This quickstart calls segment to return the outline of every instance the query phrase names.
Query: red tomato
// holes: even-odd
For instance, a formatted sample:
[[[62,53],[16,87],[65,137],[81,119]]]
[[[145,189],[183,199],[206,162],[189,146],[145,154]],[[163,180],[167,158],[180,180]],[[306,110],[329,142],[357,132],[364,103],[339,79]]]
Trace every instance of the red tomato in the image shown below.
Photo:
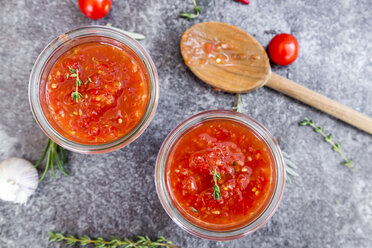
[[[295,37],[289,34],[282,33],[275,36],[270,42],[268,48],[269,55],[272,61],[279,65],[288,65],[294,62],[298,56],[299,46],[297,41]]]
[[[79,0],[79,7],[82,13],[89,18],[94,19],[98,19],[102,18],[107,15],[110,9],[112,4],[112,0]]]

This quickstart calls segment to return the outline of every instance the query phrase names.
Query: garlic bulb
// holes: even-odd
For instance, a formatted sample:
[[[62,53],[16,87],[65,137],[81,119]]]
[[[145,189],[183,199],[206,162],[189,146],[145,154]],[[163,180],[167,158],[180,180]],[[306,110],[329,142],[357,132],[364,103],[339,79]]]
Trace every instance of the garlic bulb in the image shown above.
[[[19,158],[10,158],[5,160],[0,163],[0,199],[7,201],[12,201],[18,203],[26,203],[28,199],[35,191],[38,185],[38,174],[36,168],[29,161]]]

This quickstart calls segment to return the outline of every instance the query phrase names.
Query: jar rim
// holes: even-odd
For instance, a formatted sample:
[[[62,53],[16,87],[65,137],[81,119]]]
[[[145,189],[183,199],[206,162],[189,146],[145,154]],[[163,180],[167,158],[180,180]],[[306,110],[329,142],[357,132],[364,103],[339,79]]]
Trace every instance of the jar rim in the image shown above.
[[[29,87],[28,91],[31,110],[36,121],[43,132],[52,140],[59,145],[74,152],[91,154],[100,153],[104,153],[116,150],[132,142],[141,135],[150,123],[155,114],[158,103],[159,95],[159,81],[156,67],[150,56],[143,46],[139,42],[127,35],[126,31],[113,27],[95,25],[91,26],[83,26],[69,31],[55,38],[45,47],[36,60],[31,72],[29,82]],[[55,53],[59,49],[65,46],[68,46],[71,41],[75,41],[87,37],[101,37],[118,42],[126,46],[138,56],[146,69],[147,74],[149,78],[149,98],[146,110],[142,118],[132,130],[124,136],[116,140],[102,144],[85,144],[74,141],[66,137],[57,131],[49,122],[42,109],[40,95],[40,84],[45,66],[47,66],[50,59]]]
[[[272,216],[276,210],[281,200],[285,187],[286,177],[284,159],[279,146],[275,139],[267,129],[261,124],[247,115],[229,110],[208,110],[190,117],[178,124],[168,135],[165,139],[159,151],[156,162],[155,171],[155,185],[160,202],[167,213],[176,224],[189,233],[198,237],[211,240],[221,241],[237,239],[249,235],[263,226]],[[182,215],[174,205],[167,189],[165,171],[167,160],[170,152],[173,146],[182,136],[196,125],[209,120],[215,120],[217,119],[224,119],[237,121],[253,130],[255,134],[265,143],[272,153],[274,164],[276,170],[275,187],[271,197],[265,209],[254,219],[245,225],[232,230],[221,231],[208,229],[200,227],[191,222]]]

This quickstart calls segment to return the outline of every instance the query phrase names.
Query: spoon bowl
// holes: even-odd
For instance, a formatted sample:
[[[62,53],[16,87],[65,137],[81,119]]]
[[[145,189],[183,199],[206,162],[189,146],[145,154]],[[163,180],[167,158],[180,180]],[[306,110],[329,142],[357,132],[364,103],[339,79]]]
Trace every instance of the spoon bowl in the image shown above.
[[[181,53],[186,63],[193,73],[205,82],[224,91],[234,93],[245,93],[258,88],[264,85],[270,77],[271,71],[269,60],[264,48],[254,37],[237,27],[226,23],[210,22],[196,24],[192,26],[183,33],[181,41]]]

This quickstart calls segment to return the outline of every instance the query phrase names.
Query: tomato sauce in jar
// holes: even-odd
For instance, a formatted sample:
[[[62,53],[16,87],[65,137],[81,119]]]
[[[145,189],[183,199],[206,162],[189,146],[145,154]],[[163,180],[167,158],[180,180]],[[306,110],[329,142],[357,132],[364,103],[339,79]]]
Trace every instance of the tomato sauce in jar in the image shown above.
[[[244,226],[260,215],[268,204],[275,188],[275,179],[274,158],[267,144],[262,140],[248,127],[236,121],[224,119],[216,119],[202,122],[183,134],[175,143],[171,149],[166,164],[166,184],[171,200],[180,213],[193,224],[211,230],[230,230]],[[214,196],[216,181],[219,188],[220,198]],[[217,173],[219,177],[214,178]]]
[[[45,94],[45,104],[49,113],[47,117],[52,125],[61,130],[63,135],[74,141],[85,144],[102,144],[111,142],[121,138],[130,132],[140,121],[145,114],[149,99],[149,78],[141,59],[127,47],[120,47],[99,42],[92,42],[78,45],[64,53],[58,58],[51,69],[47,78]]]

